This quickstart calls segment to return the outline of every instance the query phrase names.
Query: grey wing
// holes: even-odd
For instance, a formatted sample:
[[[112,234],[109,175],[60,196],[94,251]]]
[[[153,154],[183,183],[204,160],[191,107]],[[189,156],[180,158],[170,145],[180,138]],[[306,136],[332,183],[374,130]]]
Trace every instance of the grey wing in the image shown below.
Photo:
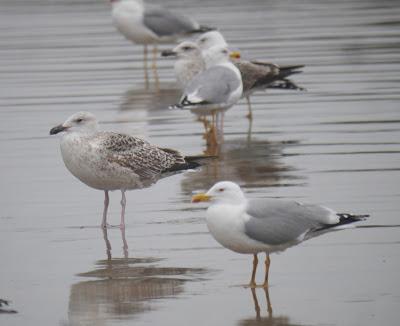
[[[325,225],[318,216],[328,214],[328,211],[323,208],[318,206],[305,206],[294,201],[276,200],[271,199],[269,200],[253,200],[249,201],[246,213],[251,217],[245,224],[245,233],[251,238],[270,245],[281,245],[295,242],[303,235],[309,232],[320,228]],[[311,210],[309,207],[316,208]]]
[[[173,36],[179,34],[188,33],[198,28],[199,28],[198,24],[189,18],[179,14],[173,13],[165,8],[159,7],[153,7],[147,8],[147,6],[144,13],[143,22],[144,24],[157,35],[161,37],[164,36]]]
[[[190,99],[191,94],[196,94],[196,97],[201,99],[202,102],[211,103],[226,103],[230,97],[231,93],[239,87],[241,82],[235,73],[229,68],[221,66],[214,66],[199,74],[194,77],[185,89],[184,96]]]
[[[142,178],[150,178],[160,174],[164,171],[169,169],[175,164],[177,160],[174,154],[157,147],[140,138],[128,135],[115,133],[102,133],[103,137],[100,148],[103,148],[103,153],[108,162],[116,164],[129,169]]]

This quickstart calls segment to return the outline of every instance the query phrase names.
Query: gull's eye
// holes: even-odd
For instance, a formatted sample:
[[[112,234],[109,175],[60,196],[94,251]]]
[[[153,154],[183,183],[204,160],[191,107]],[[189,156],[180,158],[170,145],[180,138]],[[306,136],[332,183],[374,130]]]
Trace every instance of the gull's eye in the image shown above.
[[[79,118],[75,120],[77,123],[80,123],[84,120],[81,118]]]
[[[223,55],[224,54],[228,54],[228,51],[226,50],[222,50]]]
[[[184,51],[188,51],[192,49],[191,47],[187,46],[186,46],[182,48]]]
[[[203,38],[199,40],[201,41],[199,42],[204,43],[206,40],[206,38]]]
[[[219,192],[222,192],[226,189],[223,188],[218,189]]]

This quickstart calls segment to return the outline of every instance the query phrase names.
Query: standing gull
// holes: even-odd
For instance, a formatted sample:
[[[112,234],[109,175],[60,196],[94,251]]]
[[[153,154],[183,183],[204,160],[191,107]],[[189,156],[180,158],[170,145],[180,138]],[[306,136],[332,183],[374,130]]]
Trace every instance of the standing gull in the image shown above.
[[[105,194],[103,217],[101,227],[107,228],[107,213],[109,202],[109,191],[120,190],[122,194],[121,205],[122,206],[120,228],[125,228],[125,208],[126,202],[125,191],[135,189],[147,187],[153,184],[159,179],[178,171],[194,168],[199,166],[194,157],[186,157],[176,150],[157,147],[140,138],[120,133],[98,131],[98,124],[94,115],[87,112],[79,112],[74,114],[63,123],[50,130],[50,136],[65,131],[60,143],[62,157],[65,165],[70,172],[82,182],[95,189],[103,190]]]
[[[110,0],[112,7],[112,19],[115,26],[125,38],[135,43],[144,44],[144,65],[146,84],[148,83],[147,62],[148,44],[154,44],[153,53],[152,67],[156,82],[158,84],[158,78],[156,61],[157,57],[157,45],[158,43],[175,41],[180,36],[196,33],[203,33],[212,29],[208,27],[199,25],[197,22],[190,18],[171,11],[161,6],[149,5],[144,4],[143,0]]]
[[[173,107],[184,109],[188,109],[197,114],[204,114],[215,113],[218,111],[223,111],[228,109],[238,101],[242,93],[242,80],[239,70],[229,61],[229,52],[227,48],[223,46],[216,46],[208,50],[208,56],[204,57],[206,69],[193,77],[184,90],[180,102]]]
[[[251,119],[252,117],[252,113],[250,97],[255,91],[264,90],[267,88],[286,89],[295,90],[304,90],[286,77],[301,72],[300,69],[305,65],[292,65],[282,66],[272,63],[257,61],[249,61],[241,59],[239,51],[231,51],[230,57],[235,65],[239,70],[241,74],[243,83],[243,92],[242,97],[246,98],[249,111],[247,117]],[[229,47],[225,39],[221,33],[217,31],[210,31],[199,36],[196,42],[204,54],[212,47],[217,45]]]
[[[268,280],[270,261],[269,253],[279,252],[304,241],[327,232],[334,231],[347,227],[349,224],[363,220],[369,215],[358,215],[339,213],[327,207],[299,203],[295,201],[275,199],[258,199],[248,200],[238,185],[228,181],[216,183],[206,194],[197,194],[192,197],[192,202],[212,201],[207,211],[207,226],[213,237],[223,246],[235,252],[254,255],[252,275],[249,286],[256,287],[255,277],[258,262],[257,253],[266,252],[266,269],[263,287],[268,287]]]

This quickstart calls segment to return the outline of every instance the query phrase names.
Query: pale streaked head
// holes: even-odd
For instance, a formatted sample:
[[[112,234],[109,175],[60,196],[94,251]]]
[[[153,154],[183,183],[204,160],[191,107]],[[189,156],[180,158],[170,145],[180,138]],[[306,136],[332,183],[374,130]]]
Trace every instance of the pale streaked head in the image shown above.
[[[178,58],[179,59],[187,59],[202,58],[201,55],[201,51],[197,44],[193,42],[185,41],[178,45],[172,50],[168,50],[162,51],[161,55],[164,56],[174,56]]]
[[[50,136],[61,132],[72,132],[89,133],[93,133],[97,131],[98,126],[96,117],[92,113],[81,111],[83,112],[78,112],[69,117],[65,122],[55,127],[50,130]]]
[[[217,183],[206,192],[208,193],[201,193],[197,194],[192,197],[192,203],[203,202],[207,202],[224,203],[228,204],[237,205],[242,204],[246,202],[246,197],[238,184],[228,181],[223,181]]]

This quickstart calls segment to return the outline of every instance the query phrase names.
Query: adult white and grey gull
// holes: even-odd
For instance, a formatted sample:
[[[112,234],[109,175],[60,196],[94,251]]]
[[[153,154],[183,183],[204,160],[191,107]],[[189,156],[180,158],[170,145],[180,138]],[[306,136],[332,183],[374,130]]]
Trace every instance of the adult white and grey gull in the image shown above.
[[[192,202],[211,202],[206,214],[206,219],[208,228],[213,237],[223,246],[238,253],[253,254],[254,258],[250,286],[255,288],[256,284],[255,278],[258,261],[257,254],[264,251],[266,255],[265,265],[266,269],[263,287],[268,287],[268,279],[271,253],[283,251],[306,240],[328,232],[339,230],[347,227],[351,224],[365,219],[369,215],[357,215],[337,212],[327,207],[300,203],[292,200],[274,199],[247,199],[240,187],[232,182],[225,181],[217,183],[206,192],[197,194],[192,197]]]
[[[148,45],[153,44],[153,53],[152,68],[157,84],[158,78],[156,61],[157,57],[157,44],[167,42],[173,42],[180,37],[196,33],[202,33],[214,29],[209,27],[201,25],[191,18],[161,6],[145,4],[143,0],[110,0],[112,7],[112,20],[115,26],[125,38],[135,43],[144,44],[144,65],[146,81],[148,83],[147,65]]]
[[[255,91],[264,90],[268,88],[296,90],[304,90],[304,88],[298,86],[292,81],[287,78],[288,76],[302,72],[299,70],[305,65],[290,65],[282,66],[272,63],[260,61],[250,61],[241,59],[239,51],[230,51],[230,57],[235,66],[238,68],[241,74],[243,85],[243,90],[242,97],[246,98],[248,106],[248,117],[252,119],[252,113],[250,97]],[[204,70],[204,64],[202,64],[204,57],[209,56],[209,51],[212,47],[219,46],[224,46],[229,49],[229,46],[223,35],[218,31],[209,31],[199,36],[196,42],[198,48],[201,52],[203,56],[198,56],[197,51],[192,51],[193,45],[189,48],[182,43],[172,50],[167,50],[162,52],[162,56],[176,56],[177,58],[174,66],[176,78],[180,84],[184,81]]]
[[[215,112],[225,111],[231,107],[240,99],[242,92],[242,79],[239,71],[232,63],[229,58],[229,50],[224,46],[217,45],[208,50],[207,54],[204,59],[206,69],[193,77],[186,86],[179,102],[172,108],[188,109],[197,114],[209,114]]]
[[[78,112],[69,117],[66,121],[50,130],[50,136],[64,131],[60,144],[61,153],[65,165],[70,172],[81,181],[92,188],[104,191],[105,195],[103,215],[101,226],[107,228],[107,213],[109,202],[109,191],[120,190],[122,194],[120,227],[125,228],[125,210],[126,202],[125,191],[147,187],[153,184],[161,178],[177,172],[197,167],[199,157],[193,157],[185,156],[178,151],[173,149],[157,147],[138,137],[125,134],[98,130],[98,123],[96,117],[90,112]]]

